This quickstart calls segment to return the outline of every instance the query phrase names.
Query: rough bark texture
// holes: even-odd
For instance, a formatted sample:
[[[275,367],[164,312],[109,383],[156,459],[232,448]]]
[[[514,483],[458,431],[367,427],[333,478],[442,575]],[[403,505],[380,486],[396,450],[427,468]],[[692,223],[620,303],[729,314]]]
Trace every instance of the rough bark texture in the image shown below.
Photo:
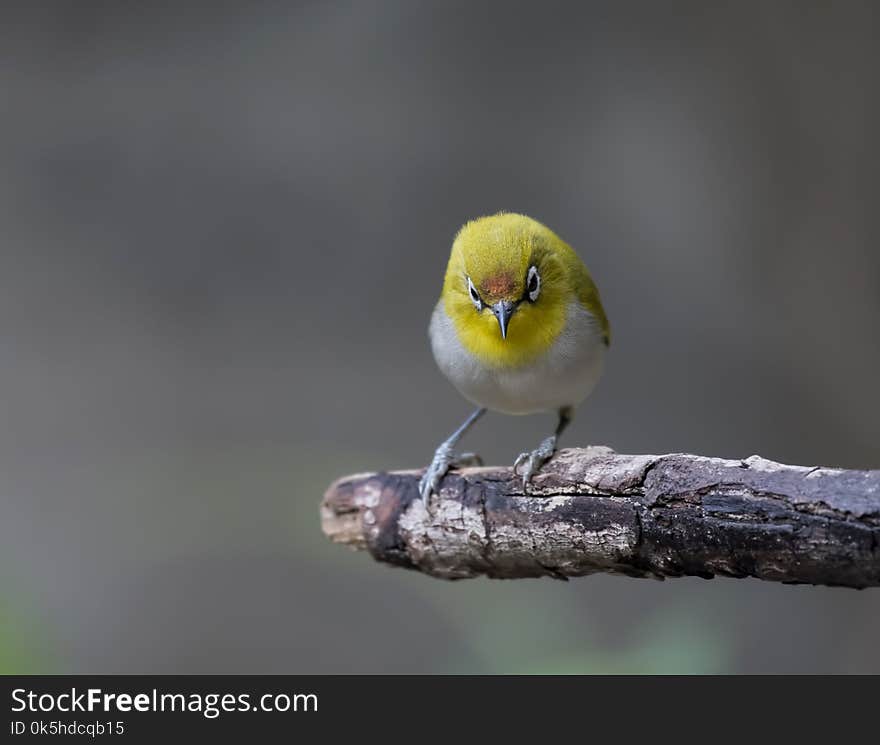
[[[331,540],[370,552],[375,559],[449,580],[483,575],[495,578],[555,577],[560,579],[600,572],[614,572],[636,577],[724,576],[862,588],[880,585],[880,471],[858,471],[783,465],[754,456],[742,461],[687,455],[620,455],[606,448],[563,450],[536,476],[526,495],[509,468],[473,468],[449,473],[426,510],[417,494],[418,471],[356,475],[339,479],[327,490],[322,506],[323,529]]]

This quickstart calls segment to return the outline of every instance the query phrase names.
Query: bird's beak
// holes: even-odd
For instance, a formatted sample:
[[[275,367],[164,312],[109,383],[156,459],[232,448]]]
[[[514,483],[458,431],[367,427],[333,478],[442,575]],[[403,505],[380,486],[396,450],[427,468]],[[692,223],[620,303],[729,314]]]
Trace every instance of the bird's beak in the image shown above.
[[[504,301],[500,301],[492,306],[492,311],[499,323],[502,338],[506,340],[508,325],[511,317],[517,307],[516,302]]]

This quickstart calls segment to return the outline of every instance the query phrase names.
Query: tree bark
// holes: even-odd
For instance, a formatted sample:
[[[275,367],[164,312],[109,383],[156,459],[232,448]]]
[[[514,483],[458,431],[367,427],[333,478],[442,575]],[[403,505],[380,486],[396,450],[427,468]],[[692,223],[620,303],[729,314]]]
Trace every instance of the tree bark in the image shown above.
[[[330,540],[370,552],[374,559],[449,580],[483,575],[494,578],[571,577],[606,571],[636,577],[723,576],[860,588],[880,586],[880,472],[782,465],[756,456],[740,461],[681,454],[660,455],[619,455],[606,448],[561,450],[535,477],[526,494],[509,468],[472,468],[450,472],[426,509],[418,495],[419,471],[366,474],[342,478],[329,487],[322,505],[323,530]]]

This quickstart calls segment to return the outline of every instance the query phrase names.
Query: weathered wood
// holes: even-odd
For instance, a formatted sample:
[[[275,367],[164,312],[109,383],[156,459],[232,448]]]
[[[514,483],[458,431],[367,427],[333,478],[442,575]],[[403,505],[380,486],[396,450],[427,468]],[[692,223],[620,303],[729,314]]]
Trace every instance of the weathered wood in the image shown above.
[[[375,559],[449,580],[483,575],[495,578],[555,577],[561,579],[602,571],[638,577],[723,576],[862,588],[880,585],[880,472],[783,465],[755,456],[740,461],[681,454],[660,455],[619,455],[606,448],[561,450],[534,479],[526,495],[509,468],[472,468],[449,473],[427,510],[417,495],[418,471],[355,475],[339,479],[327,490],[322,506],[323,529],[331,540],[370,552]]]

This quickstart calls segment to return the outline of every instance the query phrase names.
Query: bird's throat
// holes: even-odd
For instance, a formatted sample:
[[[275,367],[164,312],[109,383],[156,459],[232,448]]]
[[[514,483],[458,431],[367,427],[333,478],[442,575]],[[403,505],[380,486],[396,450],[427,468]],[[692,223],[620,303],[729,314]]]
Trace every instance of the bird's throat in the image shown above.
[[[515,311],[508,322],[506,338],[502,337],[498,321],[488,308],[479,313],[472,307],[454,306],[446,309],[462,346],[482,363],[492,368],[513,368],[527,365],[535,361],[548,352],[563,331],[566,321],[566,314],[564,306],[558,309],[524,306]]]

